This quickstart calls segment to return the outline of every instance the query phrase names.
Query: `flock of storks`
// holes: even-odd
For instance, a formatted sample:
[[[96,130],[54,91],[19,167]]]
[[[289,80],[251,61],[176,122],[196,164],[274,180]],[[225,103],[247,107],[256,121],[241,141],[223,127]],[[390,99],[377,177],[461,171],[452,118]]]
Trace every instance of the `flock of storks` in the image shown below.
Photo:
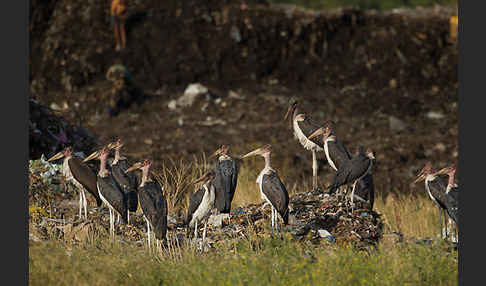
[[[108,207],[110,216],[110,234],[113,239],[115,235],[115,214],[117,214],[117,222],[130,223],[130,212],[135,212],[140,204],[147,227],[148,244],[151,248],[151,228],[155,235],[157,247],[166,239],[168,206],[161,185],[151,177],[150,169],[152,162],[149,158],[131,165],[126,158],[119,153],[123,145],[119,139],[83,159],[73,154],[72,148],[68,147],[51,157],[48,162],[63,158],[62,172],[67,181],[71,181],[80,190],[79,209],[79,217],[87,219],[87,204],[85,190],[95,198],[98,208],[104,203]],[[289,221],[289,195],[277,172],[271,165],[272,146],[268,144],[242,156],[230,156],[230,145],[223,145],[209,157],[217,157],[215,168],[206,172],[203,176],[193,182],[198,190],[191,196],[185,224],[190,229],[194,228],[194,238],[198,237],[198,224],[205,223],[201,241],[205,241],[208,220],[214,208],[221,215],[230,216],[231,205],[236,189],[238,178],[238,166],[237,161],[251,156],[261,155],[264,159],[265,165],[256,179],[264,206],[271,205],[272,231],[279,232],[278,219],[279,214],[286,226]],[[339,187],[352,185],[351,195],[344,198],[350,197],[352,207],[355,199],[364,202],[371,211],[374,200],[374,188],[372,170],[375,159],[373,150],[359,147],[353,157],[333,132],[333,124],[329,121],[323,126],[314,123],[308,115],[298,112],[298,102],[292,99],[285,115],[285,121],[290,116],[295,137],[305,149],[312,152],[313,192],[323,192],[318,189],[317,176],[318,165],[316,153],[324,151],[328,163],[336,173],[326,195],[333,195]],[[458,198],[458,187],[454,180],[455,166],[449,167],[434,172],[428,162],[418,175],[415,183],[424,180],[426,191],[439,208],[442,230],[442,212],[446,212],[449,217],[445,225],[452,219],[457,224]],[[97,176],[85,162],[94,159],[100,160],[100,167]],[[447,185],[439,175],[449,175],[449,180]],[[141,180],[135,175],[134,170],[142,170]],[[114,150],[114,158],[107,158]],[[322,134],[321,142],[316,139]]]

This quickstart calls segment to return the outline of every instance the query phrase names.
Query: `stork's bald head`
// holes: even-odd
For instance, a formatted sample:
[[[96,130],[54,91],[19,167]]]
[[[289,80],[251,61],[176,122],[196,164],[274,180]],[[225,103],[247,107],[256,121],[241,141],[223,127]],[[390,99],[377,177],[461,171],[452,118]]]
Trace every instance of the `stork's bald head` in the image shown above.
[[[261,155],[259,156],[264,156],[271,153],[272,149],[272,147],[270,144],[266,144],[266,145],[250,152],[241,157],[242,158],[244,158],[252,156]]]
[[[426,179],[425,178],[428,176],[428,175],[433,173],[432,167],[430,162],[427,162],[420,172],[419,172],[415,181],[413,182],[416,183]]]
[[[54,161],[64,157],[70,157],[72,155],[73,151],[72,147],[70,145],[63,150],[55,154],[55,155],[48,159],[48,162]]]
[[[366,151],[366,156],[371,159],[374,160],[375,158],[375,152],[370,148],[369,147]]]
[[[299,122],[306,120],[309,118],[308,116],[302,113],[301,113],[297,115],[295,115],[297,116],[293,119]]]
[[[223,144],[220,148],[215,151],[209,158],[211,158],[215,156],[217,156],[221,154],[229,155],[228,154],[228,153],[230,149],[231,146],[228,144]]]

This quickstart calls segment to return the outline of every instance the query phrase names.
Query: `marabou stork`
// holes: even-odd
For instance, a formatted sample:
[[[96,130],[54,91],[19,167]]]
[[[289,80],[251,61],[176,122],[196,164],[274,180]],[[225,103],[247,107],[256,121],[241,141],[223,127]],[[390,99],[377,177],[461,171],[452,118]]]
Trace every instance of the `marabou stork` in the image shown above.
[[[110,143],[106,146],[108,150],[115,150],[115,157],[109,166],[110,168],[110,172],[113,177],[122,190],[128,205],[127,222],[129,223],[130,216],[129,211],[135,212],[138,206],[137,187],[138,181],[135,173],[124,173],[130,167],[126,158],[120,155],[120,149],[123,145],[119,139],[115,142]],[[98,150],[89,155],[85,160],[86,161],[99,157],[101,150]],[[120,216],[118,216],[118,224],[120,221]]]
[[[294,133],[294,137],[299,140],[300,144],[307,150],[310,150],[312,153],[312,159],[313,181],[313,190],[317,190],[317,175],[318,169],[317,156],[316,152],[320,152],[324,150],[320,143],[312,140],[304,134],[308,134],[318,126],[310,121],[309,117],[302,113],[298,113],[298,101],[291,99],[287,112],[285,115],[284,120],[288,120],[287,119],[291,113],[292,115],[292,125]]]
[[[82,213],[82,208],[84,208],[84,216],[87,220],[87,202],[85,194],[85,190],[95,197],[98,208],[103,203],[97,191],[96,183],[97,179],[95,173],[87,165],[83,164],[82,159],[75,155],[73,155],[72,147],[68,147],[51,157],[48,161],[53,161],[64,157],[62,168],[62,172],[65,177],[67,181],[72,181],[76,187],[80,190],[79,209],[79,216],[81,219]]]
[[[130,216],[129,212],[137,212],[138,203],[137,188],[138,182],[136,174],[132,172],[127,173],[125,172],[130,166],[126,157],[120,155],[120,150],[123,145],[119,138],[116,142],[108,144],[108,148],[115,150],[115,155],[114,159],[111,164],[111,171],[113,176],[122,189],[126,196],[127,201],[128,205],[128,224],[130,221]]]
[[[151,160],[147,159],[142,162],[136,163],[126,170],[125,174],[137,169],[141,169],[142,173],[141,182],[138,188],[138,198],[147,226],[148,246],[151,247],[150,234],[150,226],[151,224],[155,234],[157,246],[160,247],[160,240],[165,240],[167,231],[167,222],[168,208],[166,199],[163,194],[163,190],[158,183],[150,178],[149,174],[149,170],[152,164]]]
[[[455,183],[454,176],[455,176],[456,168],[453,164],[452,166],[444,168],[440,170],[435,174],[438,175],[442,175],[444,174],[449,176],[448,184],[447,185],[446,190],[446,194],[451,206],[451,211],[457,219],[458,206],[459,198],[458,199],[459,193],[459,189],[457,183]],[[449,217],[448,221],[450,225],[452,225],[451,218]],[[456,235],[456,242],[457,240],[457,233]],[[456,227],[457,229],[457,225],[456,223]],[[447,232],[447,228],[446,226],[446,230]],[[447,227],[447,222],[446,225]]]
[[[454,201],[450,199],[453,198],[446,193],[447,186],[444,181],[432,170],[431,163],[427,162],[423,169],[419,173],[414,183],[419,182],[423,180],[425,184],[425,189],[429,196],[436,204],[439,210],[440,218],[440,227],[442,232],[442,212],[446,211],[448,214],[454,221],[457,225],[457,218],[456,213],[453,208]]]
[[[234,196],[237,184],[238,176],[238,168],[237,161],[229,155],[230,145],[223,145],[209,157],[218,156],[218,160],[215,167],[215,177],[213,183],[215,190],[215,208],[221,213],[226,214],[230,214],[231,206],[232,201]]]
[[[116,211],[122,218],[123,222],[127,223],[127,215],[128,211],[126,198],[122,190],[118,184],[115,180],[110,171],[106,169],[106,163],[109,152],[108,147],[103,147],[103,149],[94,156],[93,154],[86,158],[83,162],[96,158],[100,160],[100,168],[98,173],[97,182],[97,187],[99,195],[102,201],[108,206],[110,215],[110,233],[114,239],[114,212]]]
[[[194,228],[194,238],[197,238],[198,223],[202,222],[204,219],[203,242],[203,246],[206,236],[207,226],[208,220],[215,203],[215,189],[213,181],[216,175],[215,172],[210,170],[201,177],[192,183],[197,184],[202,182],[202,186],[198,188],[198,189],[191,197],[186,219],[185,223],[188,225],[189,229]]]
[[[320,135],[323,135],[322,140],[326,157],[329,164],[334,171],[336,171],[348,161],[351,160],[351,156],[347,149],[343,144],[333,133],[333,123],[330,121],[328,121],[325,127],[322,127],[314,131],[309,137],[310,140]]]
[[[355,188],[358,181],[363,178],[368,174],[372,172],[373,161],[375,160],[374,152],[368,148],[365,155],[363,152],[361,152],[350,160],[346,161],[338,170],[334,178],[333,183],[329,187],[329,194],[333,194],[337,188],[343,185],[353,183],[353,186],[351,194],[351,204],[353,204]]]
[[[244,159],[251,156],[260,155],[265,159],[265,166],[258,176],[256,181],[259,186],[261,197],[265,202],[264,207],[268,204],[270,204],[272,208],[272,233],[275,229],[278,233],[278,218],[277,211],[282,218],[285,225],[288,225],[289,214],[289,210],[288,206],[289,202],[289,196],[285,186],[281,181],[276,171],[271,166],[271,154],[272,148],[270,144],[264,146],[248,153],[240,158]]]

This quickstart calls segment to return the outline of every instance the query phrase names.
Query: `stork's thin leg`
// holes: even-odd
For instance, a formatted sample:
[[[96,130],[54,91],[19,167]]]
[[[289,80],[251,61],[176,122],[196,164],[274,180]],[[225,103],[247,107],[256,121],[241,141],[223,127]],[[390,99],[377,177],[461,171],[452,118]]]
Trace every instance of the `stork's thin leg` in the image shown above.
[[[447,215],[446,210],[443,209],[444,217],[445,232],[445,236],[446,240],[447,240],[449,236],[448,233],[448,213]]]
[[[275,213],[274,217],[275,221],[276,233],[279,233],[278,217],[278,213],[276,209],[275,208]]]
[[[127,210],[127,224],[130,224],[130,212],[131,211]]]
[[[444,238],[443,232],[442,219],[442,211],[440,206],[438,206],[440,217],[440,224],[441,238]]]
[[[317,176],[318,168],[316,152],[315,150],[312,150],[312,158],[313,162],[312,166],[313,172],[313,190],[316,190],[317,188]]]
[[[202,237],[203,243],[203,247],[204,249],[205,238],[206,240],[206,235],[207,227],[208,219],[206,219],[205,222],[203,233],[203,239]]]
[[[357,182],[357,180],[356,180],[353,185],[353,186],[351,194],[351,199],[352,213],[354,210],[354,195],[355,189]]]
[[[112,212],[112,210],[109,206],[110,225],[110,235],[113,239],[114,235],[113,235],[114,233],[114,218]]]
[[[274,231],[274,207],[272,206],[271,218],[272,228],[272,234]]]
[[[87,204],[86,195],[84,190],[82,190],[83,200],[83,205],[84,209],[85,219],[87,219]]]
[[[197,239],[197,235],[198,237],[197,232],[197,219],[195,222],[194,239]]]
[[[144,218],[146,222],[147,226],[147,233],[148,241],[149,251],[151,248],[150,232],[150,225],[148,220],[146,216],[144,214]]]
[[[79,194],[79,217],[81,220],[82,216],[82,203],[83,205],[82,200],[82,192],[80,189]]]

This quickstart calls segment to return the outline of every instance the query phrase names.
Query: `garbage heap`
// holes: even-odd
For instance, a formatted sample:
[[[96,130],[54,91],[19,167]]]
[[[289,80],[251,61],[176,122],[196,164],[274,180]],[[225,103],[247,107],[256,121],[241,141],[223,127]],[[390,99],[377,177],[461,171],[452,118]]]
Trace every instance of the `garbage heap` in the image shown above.
[[[78,220],[78,193],[62,176],[60,171],[61,165],[48,162],[43,158],[30,161],[29,184],[29,227],[31,239],[35,241],[54,239],[61,239],[75,243],[93,240],[100,235],[108,235],[109,223],[108,209],[104,206],[97,208],[93,198],[87,193],[88,207],[88,221]],[[280,225],[282,234],[289,235],[297,241],[307,241],[314,244],[326,243],[338,245],[351,245],[359,249],[368,250],[379,242],[383,233],[384,221],[379,213],[369,210],[366,204],[356,200],[353,209],[341,194],[331,196],[318,192],[301,192],[290,197],[290,207],[289,226]],[[265,237],[271,234],[271,209],[269,205],[262,210],[263,202],[233,209],[230,221],[215,215],[211,216],[208,227],[207,240],[209,246],[206,250],[216,248],[220,245],[251,237]],[[146,226],[140,207],[131,217],[130,225],[122,224],[116,226],[117,240],[142,246],[146,243]],[[191,245],[193,232],[184,225],[184,217],[175,217],[169,210],[168,225],[168,241],[176,239],[180,245]]]
[[[39,159],[43,155],[49,157],[68,146],[72,146],[75,152],[84,152],[84,154],[89,153],[98,145],[97,138],[83,128],[73,125],[60,116],[56,115],[56,109],[63,109],[56,105],[49,108],[36,101],[35,99],[29,98],[29,159]]]

